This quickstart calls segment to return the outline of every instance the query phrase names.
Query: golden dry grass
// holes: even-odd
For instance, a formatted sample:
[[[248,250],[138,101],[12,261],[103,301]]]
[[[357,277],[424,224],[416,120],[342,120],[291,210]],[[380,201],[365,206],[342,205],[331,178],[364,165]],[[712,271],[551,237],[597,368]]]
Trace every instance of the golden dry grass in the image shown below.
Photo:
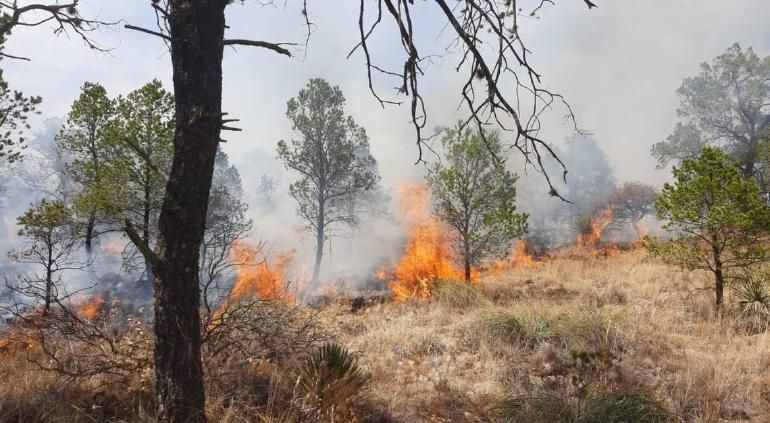
[[[743,335],[732,317],[714,318],[711,292],[692,290],[709,286],[708,276],[681,270],[655,262],[641,250],[599,259],[557,259],[480,280],[475,287],[494,303],[465,307],[435,303],[386,303],[356,315],[341,315],[338,319],[342,342],[359,353],[373,375],[368,395],[387,408],[393,416],[404,421],[483,421],[489,414],[489,406],[508,394],[535,389],[541,381],[538,368],[547,357],[553,343],[501,342],[499,335],[490,334],[483,322],[490,310],[505,309],[516,313],[567,314],[593,313],[603,317],[620,339],[623,348],[621,364],[609,376],[651,388],[664,397],[671,411],[682,421],[712,422],[748,419],[759,422],[770,421],[770,338],[767,334]]]
[[[678,270],[649,259],[643,251],[634,251],[600,259],[556,259],[482,279],[473,287],[481,296],[450,286],[439,301],[385,302],[352,313],[349,304],[333,303],[323,313],[337,341],[359,356],[359,362],[372,378],[356,402],[354,416],[334,421],[472,422],[495,421],[494,406],[509,395],[548,389],[566,377],[569,353],[597,349],[611,354],[612,362],[595,375],[594,385],[605,387],[645,387],[661,397],[678,422],[770,421],[770,338],[767,333],[747,335],[729,312],[720,319],[713,314],[711,292],[692,290],[709,286],[708,275]],[[122,403],[126,414],[110,421],[152,421],[150,399],[140,396],[120,402],[120,389],[94,391],[67,389],[56,376],[36,371],[20,357],[2,357],[0,367],[0,419],[27,411],[48,421],[94,421],[94,396]],[[295,382],[291,367],[267,362],[236,364],[228,379],[208,380],[208,413],[213,421],[302,421],[302,410],[297,409]],[[499,316],[509,318],[500,325]]]

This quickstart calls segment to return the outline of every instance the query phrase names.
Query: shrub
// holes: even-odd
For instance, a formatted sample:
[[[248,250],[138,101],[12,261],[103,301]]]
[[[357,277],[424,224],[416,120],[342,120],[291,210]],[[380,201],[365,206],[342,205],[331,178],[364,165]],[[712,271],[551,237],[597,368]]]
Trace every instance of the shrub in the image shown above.
[[[472,286],[466,283],[461,283],[454,281],[444,280],[440,280],[436,282],[433,298],[435,302],[453,308],[463,308],[481,305],[489,303],[489,299]]]
[[[369,376],[359,367],[358,360],[343,347],[333,343],[329,343],[322,346],[306,359],[299,369],[298,384],[305,396],[305,406],[308,411],[321,415],[331,412],[343,413],[352,399],[356,397],[369,380]]]
[[[567,349],[614,350],[622,347],[618,332],[613,329],[607,317],[595,311],[575,310],[537,310],[531,307],[523,307],[519,306],[508,309],[496,310],[486,313],[484,320],[488,328],[497,336],[501,335],[505,337],[523,342],[533,347],[545,343],[557,344]]]
[[[750,273],[746,275],[735,289],[735,296],[739,306],[742,317],[749,326],[749,329],[753,331],[761,331],[765,330],[770,322],[770,291],[765,281],[765,274]]]

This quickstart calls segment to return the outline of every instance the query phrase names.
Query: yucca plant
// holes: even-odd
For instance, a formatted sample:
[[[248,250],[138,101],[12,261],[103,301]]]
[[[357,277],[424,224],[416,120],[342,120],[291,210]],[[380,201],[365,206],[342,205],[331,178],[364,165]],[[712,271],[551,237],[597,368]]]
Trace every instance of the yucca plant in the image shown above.
[[[300,367],[298,378],[298,385],[304,394],[307,401],[307,405],[312,407],[318,414],[323,414],[332,409],[343,410],[352,398],[356,397],[360,391],[366,384],[369,378],[367,374],[359,367],[357,358],[351,354],[341,345],[334,343],[327,343],[321,347],[308,357]]]
[[[741,278],[741,282],[735,289],[735,294],[742,316],[748,320],[753,329],[758,330],[764,330],[770,322],[770,292],[766,283],[764,274],[751,273]]]

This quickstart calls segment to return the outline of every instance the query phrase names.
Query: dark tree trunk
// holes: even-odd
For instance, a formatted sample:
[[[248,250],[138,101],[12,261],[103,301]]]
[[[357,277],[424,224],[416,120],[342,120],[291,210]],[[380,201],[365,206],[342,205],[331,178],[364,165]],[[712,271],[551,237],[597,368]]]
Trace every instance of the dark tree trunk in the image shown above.
[[[159,235],[156,247],[158,262],[154,268],[155,308],[155,337],[156,394],[159,420],[165,422],[205,422],[203,378],[200,353],[199,276],[199,250],[203,237],[214,164],[222,122],[221,105],[223,44],[226,0],[171,0],[169,18],[175,101],[175,116],[174,155],[159,221]]]
[[[92,246],[94,234],[96,214],[96,210],[92,210],[89,215],[89,218],[87,223],[85,237],[85,242],[84,240],[86,252],[90,255],[92,250]]]
[[[47,237],[47,258],[46,267],[45,294],[44,303],[43,316],[46,316],[49,312],[52,301],[53,289],[53,248],[51,236],[51,232],[49,230]]]
[[[724,284],[723,265],[721,257],[721,252],[716,246],[712,246],[712,250],[714,259],[715,290],[716,297],[715,301],[715,307],[718,314],[721,310],[723,300]]]

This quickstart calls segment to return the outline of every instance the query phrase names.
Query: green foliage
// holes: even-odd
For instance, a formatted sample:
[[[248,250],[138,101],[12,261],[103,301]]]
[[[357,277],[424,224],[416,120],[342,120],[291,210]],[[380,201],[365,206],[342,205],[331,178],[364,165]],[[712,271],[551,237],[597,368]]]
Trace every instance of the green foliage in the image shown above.
[[[306,359],[299,369],[298,383],[315,409],[321,411],[327,410],[334,406],[339,406],[358,395],[361,390],[369,380],[369,376],[359,367],[358,360],[343,347],[338,344],[328,343],[321,347]]]
[[[658,219],[663,223],[663,228],[671,232],[674,237],[668,242],[647,244],[650,251],[667,262],[691,269],[703,269],[714,273],[717,292],[717,306],[721,305],[721,290],[727,273],[741,270],[767,259],[767,249],[761,239],[770,222],[770,211],[760,198],[757,184],[752,180],[744,178],[739,167],[719,149],[706,147],[698,159],[685,159],[680,166],[673,169],[674,183],[665,185],[655,204]]]
[[[83,189],[77,200],[78,207],[83,210],[99,210],[110,222],[122,224],[126,218],[136,222],[142,230],[146,242],[150,242],[153,227],[159,213],[165,190],[165,180],[162,174],[168,171],[173,149],[173,96],[162,88],[160,81],[154,80],[124,97],[113,100],[106,99],[106,92],[100,91],[100,96],[85,109],[84,113],[96,113],[90,117],[95,119],[99,113],[110,110],[102,129],[93,133],[100,138],[99,148],[87,160],[73,166],[82,169],[95,176],[83,184]],[[81,144],[86,139],[70,137],[70,146]],[[73,105],[73,112],[79,110]]]
[[[454,308],[464,308],[482,305],[489,303],[489,299],[469,284],[446,280],[437,280],[432,295],[432,300],[443,305]]]
[[[592,234],[594,229],[592,224],[593,222],[591,215],[580,215],[576,217],[575,225],[578,235],[583,236],[587,236]]]
[[[633,423],[660,423],[674,421],[673,417],[666,409],[662,401],[651,392],[640,387],[627,390],[597,393],[580,397],[556,395],[541,392],[529,393],[509,397],[497,405],[496,410],[503,421],[513,423],[549,423],[553,422],[568,423],[612,423],[616,422]]]
[[[26,139],[24,135],[31,127],[27,122],[29,115],[38,114],[37,107],[42,101],[41,97],[37,96],[25,97],[24,94],[18,91],[12,91],[9,87],[7,82],[3,78],[3,72],[0,68],[0,161],[11,163],[21,158],[21,152],[25,147]]]
[[[295,98],[288,100],[287,113],[296,137],[288,142],[284,140],[278,142],[277,151],[286,168],[297,172],[300,178],[290,185],[289,193],[297,202],[297,214],[306,221],[306,228],[316,236],[317,256],[313,279],[317,279],[324,244],[336,224],[356,224],[358,219],[352,204],[377,186],[379,177],[374,157],[370,154],[368,137],[364,129],[356,124],[352,117],[344,114],[345,99],[339,87],[330,85],[324,79],[311,79]]]
[[[31,272],[22,275],[8,287],[16,293],[29,298],[34,302],[42,301],[46,313],[55,298],[59,298],[58,288],[61,284],[61,272],[80,269],[91,263],[84,261],[78,256],[76,247],[79,241],[71,210],[61,201],[50,201],[44,199],[17,218],[17,223],[21,228],[17,234],[25,240],[23,246],[8,253],[10,259],[17,262],[33,265]]]
[[[507,169],[501,159],[503,152],[502,144],[497,133],[482,134],[472,132],[469,128],[463,129],[459,123],[456,128],[448,130],[442,141],[445,152],[446,162],[434,164],[427,177],[436,215],[449,225],[457,235],[458,243],[457,248],[464,260],[467,268],[472,265],[477,265],[485,254],[497,254],[506,252],[511,240],[526,232],[527,214],[516,213],[516,182],[518,177]],[[471,276],[466,273],[466,280]]]
[[[662,167],[670,162],[697,157],[703,146],[721,146],[729,156],[740,163],[744,175],[753,177],[758,167],[757,149],[765,133],[770,127],[767,105],[770,101],[770,57],[759,58],[752,48],[743,49],[736,43],[710,63],[703,63],[697,76],[686,78],[677,92],[680,98],[679,116],[681,120],[668,138],[652,147],[652,153]]]
[[[18,235],[25,238],[34,239],[48,237],[53,230],[67,226],[71,221],[71,212],[62,201],[51,201],[43,199],[38,205],[31,208],[17,219],[17,224],[22,228],[18,231]]]

